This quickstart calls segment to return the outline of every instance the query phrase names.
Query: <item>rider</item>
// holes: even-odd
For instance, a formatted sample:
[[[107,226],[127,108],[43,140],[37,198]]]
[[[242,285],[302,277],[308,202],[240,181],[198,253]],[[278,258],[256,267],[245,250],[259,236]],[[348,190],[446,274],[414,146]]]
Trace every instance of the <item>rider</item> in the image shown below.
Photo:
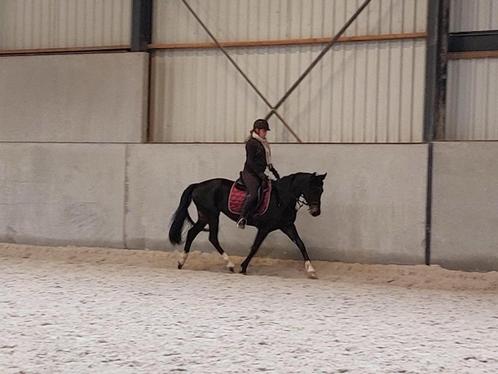
[[[240,217],[237,223],[238,228],[244,229],[247,222],[247,218],[252,214],[256,206],[258,199],[258,190],[261,185],[263,189],[267,186],[268,178],[265,173],[267,167],[273,174],[277,180],[281,178],[271,163],[271,153],[270,146],[266,138],[267,133],[270,129],[268,123],[265,119],[257,119],[254,123],[248,139],[245,146],[246,150],[246,159],[242,173],[242,179],[247,189],[247,193]]]

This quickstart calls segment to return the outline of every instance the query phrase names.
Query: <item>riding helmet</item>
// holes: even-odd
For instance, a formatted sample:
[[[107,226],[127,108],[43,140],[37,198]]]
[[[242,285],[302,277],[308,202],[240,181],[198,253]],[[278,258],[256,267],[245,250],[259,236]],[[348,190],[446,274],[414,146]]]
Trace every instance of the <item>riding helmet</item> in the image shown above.
[[[269,125],[267,121],[264,119],[258,119],[254,122],[253,129],[253,130],[260,129],[264,129],[268,131],[270,131]]]

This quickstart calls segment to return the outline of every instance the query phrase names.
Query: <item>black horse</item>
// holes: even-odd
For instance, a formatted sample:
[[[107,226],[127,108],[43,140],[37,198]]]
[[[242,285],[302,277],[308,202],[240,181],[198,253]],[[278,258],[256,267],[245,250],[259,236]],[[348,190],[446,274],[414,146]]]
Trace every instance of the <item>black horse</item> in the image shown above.
[[[310,214],[314,217],[320,215],[321,196],[323,192],[323,182],[326,176],[308,173],[296,173],[272,182],[272,190],[270,204],[265,214],[248,218],[247,224],[258,228],[257,234],[248,256],[241,264],[241,273],[246,273],[248,265],[264,240],[271,231],[280,230],[288,236],[299,248],[305,261],[305,270],[310,277],[315,278],[316,274],[312,266],[304,244],[300,238],[294,223],[297,215],[296,207],[300,204],[308,205]],[[193,241],[198,234],[203,231],[205,226],[209,224],[209,240],[223,257],[230,271],[234,272],[234,265],[220,245],[218,238],[219,217],[221,211],[235,222],[239,217],[228,210],[228,200],[231,187],[234,182],[230,180],[218,178],[192,184],[183,191],[179,206],[174,214],[169,233],[170,242],[174,245],[180,244],[184,224],[187,219],[192,225],[188,232],[182,258],[178,262],[178,269],[182,268],[187,258]],[[198,212],[198,222],[193,222],[188,213],[188,208],[193,199]]]

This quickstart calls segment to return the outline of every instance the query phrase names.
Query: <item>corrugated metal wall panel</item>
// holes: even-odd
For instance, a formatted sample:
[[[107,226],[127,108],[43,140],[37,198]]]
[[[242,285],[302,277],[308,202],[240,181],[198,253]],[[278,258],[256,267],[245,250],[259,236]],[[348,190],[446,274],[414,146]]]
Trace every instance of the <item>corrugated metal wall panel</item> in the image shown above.
[[[338,45],[321,62],[290,97],[279,111],[303,140],[307,142],[418,142],[422,140],[425,55],[425,41],[400,41],[365,43],[346,43]],[[157,52],[153,60],[153,132],[155,141],[242,141],[255,118],[264,116],[268,111],[264,104],[218,50],[177,50]],[[233,56],[242,68],[271,102],[275,103],[321,50],[322,46],[296,46],[291,47],[242,48],[230,50]],[[273,141],[291,142],[295,140],[274,116],[271,121]]]
[[[118,45],[129,45],[131,28],[131,0],[0,0],[0,49],[31,49],[54,48],[89,47],[113,46]]]
[[[498,29],[498,0],[452,0],[450,10],[450,31],[453,32],[467,31],[494,30]]]
[[[487,58],[489,59],[459,60],[450,61],[448,71],[448,88],[446,130],[446,140],[498,140],[498,59]]]
[[[190,0],[189,3],[218,39],[226,41],[241,40],[257,40],[321,37],[333,36],[361,4],[363,0]],[[423,32],[426,30],[426,16],[427,0],[374,0],[344,35],[368,35],[396,33]],[[153,37],[154,43],[205,42],[210,40],[180,0],[155,0],[154,30]]]

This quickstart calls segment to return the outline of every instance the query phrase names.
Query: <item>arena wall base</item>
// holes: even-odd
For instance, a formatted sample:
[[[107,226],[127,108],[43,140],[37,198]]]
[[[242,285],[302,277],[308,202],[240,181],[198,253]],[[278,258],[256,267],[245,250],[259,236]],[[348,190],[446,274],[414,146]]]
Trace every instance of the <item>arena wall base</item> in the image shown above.
[[[434,168],[432,244],[432,263],[439,264],[448,268],[468,270],[498,270],[498,142],[443,142],[434,144]]]
[[[124,219],[125,145],[111,144],[54,144],[0,143],[0,241],[44,245],[71,245],[120,247],[124,247]]]
[[[169,221],[178,204],[181,193],[189,184],[215,177],[235,178],[243,163],[244,149],[242,144],[110,144],[0,143],[0,241],[45,245],[73,245],[172,250],[167,235]],[[328,173],[322,203],[322,216],[312,218],[304,208],[299,212],[297,226],[312,258],[324,260],[369,263],[402,263],[423,264],[425,257],[425,225],[427,145],[279,145],[274,145],[273,153],[281,174],[303,171]],[[450,268],[470,270],[497,270],[498,215],[495,202],[498,195],[498,173],[496,162],[498,155],[498,142],[480,142],[476,143],[435,143],[434,148],[434,165],[431,263]],[[238,230],[232,221],[222,217],[220,228],[220,241],[229,254],[246,255],[255,233],[255,229]],[[282,233],[274,232],[264,244],[259,255],[281,258],[301,258],[298,250]],[[192,249],[214,251],[205,233],[201,233]]]
[[[322,215],[316,218],[310,217],[305,207],[299,212],[297,226],[312,258],[324,260],[373,263],[392,263],[423,264],[425,257],[425,219],[427,168],[427,145],[350,145],[310,144],[304,145],[278,144],[273,146],[273,157],[280,173],[284,175],[299,171],[328,173],[322,203]],[[189,184],[215,177],[236,178],[244,162],[244,146],[240,144],[215,145],[211,144],[158,144],[154,145],[130,145],[128,155],[128,195],[126,225],[127,247],[134,248],[171,249],[171,245],[167,242],[167,229],[172,214],[178,205],[181,193]],[[243,231],[236,228],[233,222],[223,217],[220,224],[220,242],[228,253],[243,255],[247,253],[255,234],[255,229],[249,228]],[[276,232],[270,235],[260,251],[261,255],[283,258],[300,258],[300,253],[284,234]],[[193,250],[214,250],[208,241],[207,233],[201,233],[194,243]],[[195,209],[190,209],[195,219]]]

